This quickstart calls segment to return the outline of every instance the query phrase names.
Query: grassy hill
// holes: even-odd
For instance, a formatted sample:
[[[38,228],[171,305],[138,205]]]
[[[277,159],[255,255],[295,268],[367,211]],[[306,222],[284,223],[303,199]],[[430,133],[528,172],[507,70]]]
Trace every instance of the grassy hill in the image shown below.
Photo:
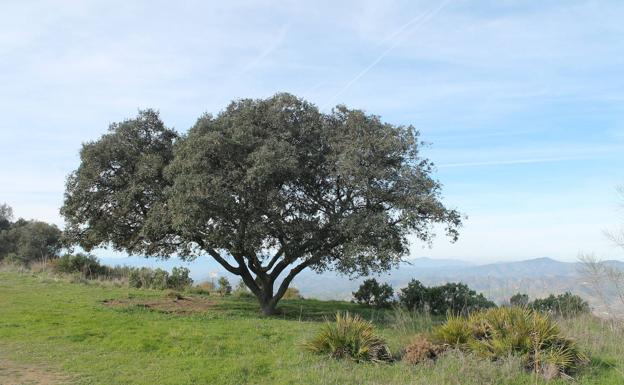
[[[0,272],[0,384],[35,383],[106,384],[423,384],[536,384],[544,381],[530,375],[513,359],[502,362],[487,362],[467,354],[451,352],[432,365],[409,366],[400,362],[389,364],[359,364],[312,355],[301,348],[300,344],[318,331],[325,317],[330,317],[338,310],[349,310],[375,322],[395,354],[415,332],[429,330],[436,321],[426,317],[412,317],[392,311],[380,311],[341,301],[290,300],[282,302],[280,315],[269,318],[260,316],[255,300],[192,295],[179,300],[163,291],[139,290],[93,283],[71,283],[51,276]],[[563,330],[594,358],[592,364],[580,374],[578,382],[582,384],[620,384],[624,382],[624,330],[590,317],[561,321]],[[568,383],[562,379],[550,383]]]

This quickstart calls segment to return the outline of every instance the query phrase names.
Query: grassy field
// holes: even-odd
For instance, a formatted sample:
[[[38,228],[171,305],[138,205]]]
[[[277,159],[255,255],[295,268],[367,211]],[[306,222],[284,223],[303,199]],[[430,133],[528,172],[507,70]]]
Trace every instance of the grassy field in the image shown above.
[[[14,373],[32,371],[23,382],[36,383],[36,373],[55,373],[39,383],[108,384],[431,384],[532,384],[545,382],[523,371],[518,361],[511,358],[502,362],[489,362],[458,352],[451,352],[432,365],[409,366],[400,362],[389,364],[359,364],[312,355],[301,348],[300,344],[320,328],[324,316],[330,316],[338,310],[356,312],[375,322],[395,354],[413,333],[431,328],[434,321],[426,317],[411,317],[392,312],[378,312],[349,303],[306,300],[282,301],[282,314],[271,318],[260,316],[254,300],[191,295],[187,301],[191,306],[178,308],[174,300],[161,291],[139,290],[91,284],[72,283],[50,276],[0,272],[0,384],[19,383]],[[594,361],[578,376],[578,384],[624,384],[624,331],[589,317],[561,321],[562,329],[570,336],[576,338]],[[569,383],[562,379],[550,383]]]

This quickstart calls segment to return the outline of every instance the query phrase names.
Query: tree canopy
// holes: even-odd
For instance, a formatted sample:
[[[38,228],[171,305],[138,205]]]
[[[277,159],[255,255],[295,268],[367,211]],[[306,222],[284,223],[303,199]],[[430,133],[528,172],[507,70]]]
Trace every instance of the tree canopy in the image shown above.
[[[9,259],[13,262],[17,262],[23,264],[28,264],[35,261],[47,262],[50,259],[57,257],[62,246],[61,241],[61,232],[58,227],[41,221],[27,220],[21,218],[12,223],[13,213],[11,207],[3,203],[0,207],[0,260]]]
[[[420,156],[419,134],[412,126],[398,126],[382,122],[379,117],[339,105],[329,113],[321,113],[316,106],[289,94],[278,94],[267,99],[246,99],[235,101],[217,116],[205,115],[183,136],[167,128],[154,110],[140,111],[136,118],[111,125],[108,133],[98,140],[82,145],[80,167],[69,176],[62,213],[66,219],[68,237],[87,250],[100,246],[109,246],[135,254],[162,257],[177,255],[186,259],[208,254],[232,274],[238,275],[258,299],[265,313],[270,314],[296,275],[307,267],[319,272],[330,269],[351,275],[363,275],[387,270],[398,264],[408,251],[408,235],[414,235],[424,243],[432,240],[434,223],[443,224],[452,240],[456,240],[461,222],[459,213],[444,206],[440,199],[441,185],[432,178],[433,164]]]

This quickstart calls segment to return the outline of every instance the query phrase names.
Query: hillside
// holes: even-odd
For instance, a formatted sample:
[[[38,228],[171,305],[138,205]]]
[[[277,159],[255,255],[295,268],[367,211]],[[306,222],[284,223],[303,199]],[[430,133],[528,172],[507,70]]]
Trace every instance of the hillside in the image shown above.
[[[187,295],[181,300],[172,298],[162,291],[128,289],[108,283],[73,283],[49,276],[0,272],[0,372],[3,385],[17,384],[24,380],[35,382],[45,380],[47,385],[66,384],[273,384],[385,384],[534,384],[536,379],[516,361],[496,363],[455,352],[449,353],[431,365],[410,366],[401,362],[386,364],[360,364],[312,355],[302,350],[301,343],[318,331],[325,317],[331,317],[337,310],[348,310],[373,320],[395,354],[414,333],[428,330],[438,321],[427,317],[401,315],[392,311],[379,311],[346,302],[334,301],[298,300],[283,301],[280,314],[274,317],[260,317],[257,304],[252,300],[207,296]],[[624,353],[621,343],[624,332],[590,317],[559,321],[564,332],[575,339],[594,359],[593,364],[579,375],[578,384],[620,384],[624,367]],[[562,379],[550,384],[566,384]]]

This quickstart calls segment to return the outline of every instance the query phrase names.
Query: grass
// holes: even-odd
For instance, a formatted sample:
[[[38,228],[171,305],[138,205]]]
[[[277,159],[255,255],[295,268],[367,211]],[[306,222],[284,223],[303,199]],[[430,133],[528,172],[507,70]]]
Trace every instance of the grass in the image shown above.
[[[164,292],[85,283],[72,283],[43,274],[0,272],[0,358],[32,367],[51,368],[75,384],[378,384],[527,384],[543,383],[522,368],[522,363],[513,358],[497,362],[491,362],[457,351],[446,354],[433,365],[355,363],[347,360],[337,361],[307,352],[301,345],[321,329],[324,317],[330,317],[338,311],[348,311],[374,322],[381,337],[387,341],[393,354],[397,354],[414,333],[430,330],[436,320],[400,312],[380,311],[341,301],[286,300],[281,303],[282,314],[270,318],[261,316],[255,300],[211,297],[213,304],[204,311],[191,314],[172,314],[132,305],[119,307],[105,306],[102,301],[112,299],[132,303],[165,298]],[[624,333],[621,328],[589,317],[560,320],[562,332],[576,339],[592,358],[592,364],[577,377],[580,384],[620,384],[624,382]],[[557,379],[550,384],[568,383]]]

